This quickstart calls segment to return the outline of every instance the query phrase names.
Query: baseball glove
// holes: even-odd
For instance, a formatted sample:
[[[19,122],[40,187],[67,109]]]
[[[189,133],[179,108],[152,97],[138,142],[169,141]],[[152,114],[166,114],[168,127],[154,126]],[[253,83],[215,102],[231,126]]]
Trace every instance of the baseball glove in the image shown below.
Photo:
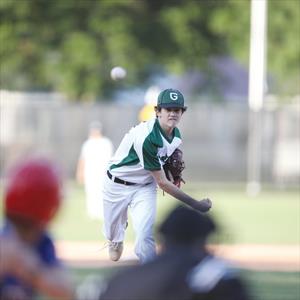
[[[177,148],[167,160],[163,167],[165,173],[168,180],[172,182],[175,185],[180,188],[181,184],[181,182],[185,183],[185,182],[182,177],[182,172],[185,168],[185,164],[183,160],[183,152],[179,149]]]

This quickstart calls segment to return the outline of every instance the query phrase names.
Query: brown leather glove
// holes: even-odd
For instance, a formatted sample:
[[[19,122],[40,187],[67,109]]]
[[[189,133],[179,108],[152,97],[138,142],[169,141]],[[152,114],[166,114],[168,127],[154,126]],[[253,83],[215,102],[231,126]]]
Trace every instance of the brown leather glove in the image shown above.
[[[185,168],[185,164],[183,160],[183,153],[178,147],[167,160],[163,167],[164,170],[167,178],[170,181],[175,185],[180,188],[181,184],[181,182],[185,183],[185,182],[182,177],[182,172]]]

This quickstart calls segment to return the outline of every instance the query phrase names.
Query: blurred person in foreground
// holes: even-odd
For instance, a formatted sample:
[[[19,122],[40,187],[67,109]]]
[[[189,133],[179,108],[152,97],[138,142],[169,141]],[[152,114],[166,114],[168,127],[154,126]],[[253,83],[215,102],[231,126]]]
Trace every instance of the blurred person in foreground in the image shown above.
[[[16,165],[9,174],[4,193],[4,223],[0,233],[0,299],[5,300],[22,300],[33,299],[37,295],[42,295],[54,299],[74,299],[74,293],[73,284],[69,274],[57,257],[54,244],[50,236],[47,232],[47,228],[60,207],[62,200],[62,183],[57,168],[49,161],[43,158],[32,158]]]
[[[103,219],[103,210],[102,193],[104,177],[105,177],[108,163],[113,153],[113,145],[109,138],[104,136],[102,132],[102,124],[97,121],[92,121],[89,126],[89,135],[87,140],[82,145],[79,159],[78,159],[76,176],[77,180],[80,184],[84,184],[86,197],[86,208],[88,216],[92,219]]]
[[[116,274],[108,283],[106,288],[100,297],[100,300],[195,300],[244,300],[249,299],[245,286],[235,270],[230,267],[229,263],[215,256],[207,250],[206,245],[207,238],[216,230],[216,226],[213,220],[209,216],[183,206],[179,206],[172,211],[161,225],[159,231],[162,241],[162,246],[161,253],[153,260],[142,265],[131,267]]]

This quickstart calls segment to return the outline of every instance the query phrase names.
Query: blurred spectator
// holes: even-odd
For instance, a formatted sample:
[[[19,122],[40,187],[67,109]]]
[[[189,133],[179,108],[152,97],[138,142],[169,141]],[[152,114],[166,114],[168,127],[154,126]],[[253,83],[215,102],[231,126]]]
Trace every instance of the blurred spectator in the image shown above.
[[[159,233],[162,238],[162,249],[160,254],[154,259],[142,265],[131,267],[114,276],[108,283],[107,287],[100,298],[102,300],[116,300],[120,299],[141,300],[205,300],[244,300],[249,299],[247,292],[244,285],[235,270],[232,269],[227,262],[211,254],[206,248],[206,241],[208,236],[215,231],[216,225],[210,217],[183,206],[179,206],[173,211],[169,215],[159,228]]]
[[[20,300],[35,299],[35,294],[43,295],[52,299],[74,299],[74,291],[71,279],[67,271],[57,257],[54,244],[51,238],[47,232],[47,228],[60,207],[62,199],[61,187],[62,188],[60,177],[54,165],[45,159],[36,158],[19,163],[9,174],[4,196],[4,224],[0,232],[0,299],[5,300]]]
[[[89,127],[89,138],[83,143],[77,166],[77,172],[76,176],[79,183],[84,184],[86,196],[86,207],[88,216],[93,219],[103,219],[102,190],[104,176],[106,176],[107,164],[113,153],[113,145],[109,138],[102,135],[102,124],[96,121],[92,121]]]
[[[160,91],[159,87],[155,86],[150,86],[147,90],[144,97],[144,105],[139,112],[138,118],[140,122],[151,120],[149,119],[155,118],[156,114],[154,109],[156,105],[158,94],[159,96]]]

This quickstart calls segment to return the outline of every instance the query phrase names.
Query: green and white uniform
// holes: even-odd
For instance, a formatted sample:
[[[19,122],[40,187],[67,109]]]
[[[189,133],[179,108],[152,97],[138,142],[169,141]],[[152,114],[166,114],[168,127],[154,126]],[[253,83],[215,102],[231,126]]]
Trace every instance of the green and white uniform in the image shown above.
[[[119,242],[124,240],[126,221],[127,223],[127,211],[129,206],[132,218],[133,226],[137,236],[135,250],[136,254],[143,263],[155,255],[155,245],[153,235],[153,227],[156,211],[156,201],[157,185],[150,171],[160,170],[167,159],[182,142],[178,128],[174,128],[172,137],[168,138],[164,133],[159,124],[156,118],[149,121],[141,123],[133,128],[125,135],[116,152],[109,164],[109,170],[112,176],[128,182],[135,183],[135,185],[126,185],[114,182],[107,177],[104,186],[104,232],[107,239],[113,242]]]
[[[179,131],[176,127],[173,132],[173,136],[171,140],[167,138],[161,128],[156,118],[147,122],[143,122],[133,128],[126,134],[121,143],[110,163],[110,167],[109,168],[112,174],[124,180],[140,184],[149,183],[153,180],[151,173],[148,171],[160,170],[166,160],[181,143],[181,139]]]

